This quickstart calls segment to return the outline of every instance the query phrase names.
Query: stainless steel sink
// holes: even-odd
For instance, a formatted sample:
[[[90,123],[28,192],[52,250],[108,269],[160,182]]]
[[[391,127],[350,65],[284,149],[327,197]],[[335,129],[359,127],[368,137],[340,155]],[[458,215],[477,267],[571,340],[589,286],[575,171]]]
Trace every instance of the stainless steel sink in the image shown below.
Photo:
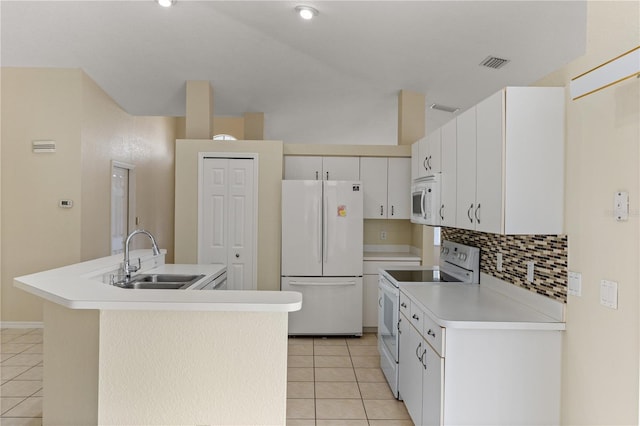
[[[121,288],[134,289],[185,289],[189,287],[197,281],[203,278],[206,275],[193,275],[171,274],[143,274],[132,277],[128,283],[115,284]]]

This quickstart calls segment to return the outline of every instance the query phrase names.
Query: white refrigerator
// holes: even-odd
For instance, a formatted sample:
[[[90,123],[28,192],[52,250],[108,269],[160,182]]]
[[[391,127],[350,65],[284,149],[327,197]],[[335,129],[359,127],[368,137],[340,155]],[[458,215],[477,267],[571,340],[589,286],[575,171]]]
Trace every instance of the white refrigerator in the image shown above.
[[[281,290],[286,291],[299,291],[303,297],[301,310],[289,314],[289,335],[362,335],[363,215],[363,183],[356,181],[282,180],[282,273]]]

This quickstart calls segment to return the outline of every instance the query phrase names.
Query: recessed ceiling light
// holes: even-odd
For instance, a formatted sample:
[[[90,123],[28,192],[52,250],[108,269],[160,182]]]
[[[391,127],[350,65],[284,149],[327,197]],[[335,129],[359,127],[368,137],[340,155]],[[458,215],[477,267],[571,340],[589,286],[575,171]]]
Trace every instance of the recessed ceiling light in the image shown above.
[[[296,6],[295,9],[302,19],[309,20],[313,19],[313,18],[319,14],[318,10],[312,7],[308,6]]]
[[[156,0],[156,1],[160,6],[165,7],[169,7],[173,6],[176,2],[178,0]]]

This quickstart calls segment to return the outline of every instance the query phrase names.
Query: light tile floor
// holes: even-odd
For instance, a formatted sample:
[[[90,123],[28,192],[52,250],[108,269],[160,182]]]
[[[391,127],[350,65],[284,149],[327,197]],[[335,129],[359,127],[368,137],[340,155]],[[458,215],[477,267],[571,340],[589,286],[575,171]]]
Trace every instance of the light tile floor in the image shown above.
[[[287,425],[340,426],[413,426],[403,403],[394,399],[380,369],[376,334],[366,334],[360,338],[290,338],[288,356]],[[4,426],[42,426],[42,380],[43,340],[42,329],[2,329],[0,333],[0,369],[1,377],[0,396],[1,400],[0,423]]]
[[[42,382],[43,340],[42,329],[20,329],[2,328],[0,334],[0,397],[1,401],[0,416],[0,425],[5,426],[42,426]]]
[[[376,334],[366,334],[360,338],[290,338],[288,357],[287,416],[287,426],[414,426],[403,403],[394,399],[379,365],[379,357]]]

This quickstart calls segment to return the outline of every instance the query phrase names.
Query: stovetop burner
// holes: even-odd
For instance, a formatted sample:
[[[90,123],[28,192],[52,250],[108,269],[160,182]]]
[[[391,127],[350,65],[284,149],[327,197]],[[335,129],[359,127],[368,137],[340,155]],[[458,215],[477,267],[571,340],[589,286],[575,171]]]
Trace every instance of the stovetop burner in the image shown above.
[[[391,275],[397,282],[445,282],[461,282],[460,280],[446,273],[439,270],[432,270],[428,269],[426,270],[386,270],[387,274]]]

